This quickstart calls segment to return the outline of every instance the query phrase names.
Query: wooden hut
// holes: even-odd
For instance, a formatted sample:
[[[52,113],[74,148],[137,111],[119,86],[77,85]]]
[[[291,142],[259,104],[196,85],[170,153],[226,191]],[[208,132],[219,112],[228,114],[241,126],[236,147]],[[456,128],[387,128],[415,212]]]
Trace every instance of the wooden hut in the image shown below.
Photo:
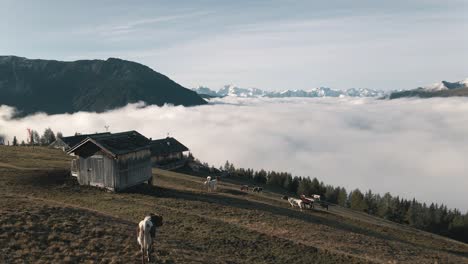
[[[114,191],[118,191],[148,181],[152,180],[151,164],[150,140],[135,131],[88,137],[69,150],[68,153],[73,153],[77,156],[76,163],[77,178],[79,183],[83,185],[89,185],[103,187]]]
[[[175,161],[179,161],[183,159],[183,153],[189,151],[189,149],[173,137],[167,137],[167,138],[155,140],[152,140],[150,144],[151,146],[151,159],[152,163],[156,165],[161,164],[165,164],[170,163]]]
[[[111,134],[109,132],[105,132],[103,133],[87,134],[71,136],[67,137],[58,138],[53,142],[49,145],[49,147],[62,149],[62,150],[67,151],[75,146],[82,141],[88,137],[107,135]]]

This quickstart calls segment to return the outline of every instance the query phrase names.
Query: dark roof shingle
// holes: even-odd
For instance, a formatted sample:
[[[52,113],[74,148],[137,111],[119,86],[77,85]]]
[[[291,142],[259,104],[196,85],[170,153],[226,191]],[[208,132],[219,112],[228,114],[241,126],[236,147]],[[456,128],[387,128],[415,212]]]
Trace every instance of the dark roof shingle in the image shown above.
[[[85,139],[89,137],[92,137],[105,135],[109,135],[112,133],[108,132],[103,132],[105,133],[88,134],[80,135],[65,137],[60,138],[64,143],[68,145],[68,147],[72,148]]]
[[[136,131],[129,131],[107,135],[104,135],[96,137],[92,137],[95,141],[105,148],[113,153],[118,155],[127,153],[139,150],[145,148],[149,147],[150,140]]]
[[[69,153],[74,152],[82,147],[87,145],[85,143],[90,141],[102,148],[110,152],[114,155],[120,155],[125,154],[147,148],[149,148],[150,140],[136,131],[128,131],[124,132],[112,134],[94,135],[85,139],[69,151]]]
[[[172,153],[177,153],[186,151],[190,150],[188,148],[174,138],[170,137],[167,137],[167,138],[155,140],[151,141],[151,154],[154,155],[164,155]]]

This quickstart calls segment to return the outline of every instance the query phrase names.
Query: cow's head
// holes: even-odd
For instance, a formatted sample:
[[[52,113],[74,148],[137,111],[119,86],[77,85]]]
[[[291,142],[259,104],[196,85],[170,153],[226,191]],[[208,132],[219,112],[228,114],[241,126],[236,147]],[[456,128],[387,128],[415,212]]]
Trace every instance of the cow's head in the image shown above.
[[[151,219],[151,223],[152,222],[154,226],[159,227],[163,225],[163,217],[159,215],[151,213],[150,215]]]

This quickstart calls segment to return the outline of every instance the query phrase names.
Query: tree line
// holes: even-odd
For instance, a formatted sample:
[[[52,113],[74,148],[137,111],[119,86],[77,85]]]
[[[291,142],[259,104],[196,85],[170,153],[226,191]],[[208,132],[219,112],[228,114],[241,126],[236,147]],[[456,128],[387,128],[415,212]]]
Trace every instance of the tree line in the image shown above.
[[[20,143],[16,136],[14,136],[12,141],[11,144],[13,146],[45,146],[49,145],[54,142],[58,138],[62,138],[63,136],[61,132],[57,132],[56,135],[51,128],[46,128],[42,134],[41,136],[38,131],[34,130],[30,130],[29,133],[28,137],[26,141],[22,140]],[[8,145],[10,145],[10,142],[8,142]]]
[[[321,195],[322,200],[348,208],[359,211],[398,223],[407,225],[422,230],[445,236],[468,243],[468,211],[464,214],[456,209],[448,209],[446,205],[435,203],[428,204],[419,202],[415,199],[410,200],[404,199],[398,196],[392,196],[389,192],[382,195],[373,193],[370,189],[366,192],[361,192],[358,188],[349,192],[343,187],[335,187],[331,185],[327,185],[315,178],[294,176],[286,172],[267,171],[262,169],[258,171],[252,169],[236,168],[233,164],[226,161],[225,165],[219,169],[225,171],[232,177],[238,177],[253,181],[259,184],[263,184],[278,188],[293,194],[299,195],[303,194],[309,196],[313,194]]]

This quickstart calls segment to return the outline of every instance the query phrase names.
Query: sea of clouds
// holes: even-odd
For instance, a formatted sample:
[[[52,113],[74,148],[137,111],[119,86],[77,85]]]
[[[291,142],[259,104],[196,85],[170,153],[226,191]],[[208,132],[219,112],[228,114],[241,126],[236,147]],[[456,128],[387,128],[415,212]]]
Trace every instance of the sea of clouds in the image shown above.
[[[383,100],[367,98],[322,98],[256,99],[225,98],[213,100],[210,104],[196,107],[166,106],[162,107],[133,104],[120,109],[104,113],[81,113],[55,115],[37,114],[18,119],[12,119],[14,108],[0,105],[0,134],[4,134],[10,142],[15,135],[21,140],[26,139],[26,128],[32,128],[40,132],[49,127],[64,134],[104,132],[107,124],[112,132],[135,130],[153,139],[165,137],[168,133],[187,145],[196,157],[216,166],[221,166],[227,159],[239,167],[293,172],[294,175],[316,177],[327,184],[344,186],[348,189],[358,188],[364,191],[370,189],[381,194],[388,192],[408,198],[415,198],[421,201],[443,203],[453,208],[468,210],[466,195],[468,188],[468,98],[456,98]]]

